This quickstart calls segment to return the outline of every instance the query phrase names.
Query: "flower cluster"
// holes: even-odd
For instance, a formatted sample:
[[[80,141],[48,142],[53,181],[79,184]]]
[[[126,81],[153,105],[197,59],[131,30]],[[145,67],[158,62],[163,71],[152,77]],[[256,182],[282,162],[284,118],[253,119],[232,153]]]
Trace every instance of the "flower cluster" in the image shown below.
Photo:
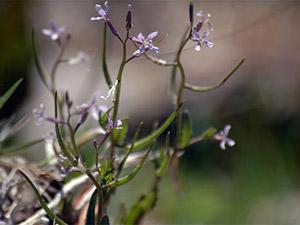
[[[195,42],[196,42],[195,50],[198,51],[200,51],[203,45],[205,45],[209,48],[211,48],[215,45],[213,43],[208,40],[208,37],[213,30],[210,23],[210,19],[211,15],[210,14],[204,15],[202,11],[200,11],[195,15],[200,18],[197,24],[192,30],[190,39]]]

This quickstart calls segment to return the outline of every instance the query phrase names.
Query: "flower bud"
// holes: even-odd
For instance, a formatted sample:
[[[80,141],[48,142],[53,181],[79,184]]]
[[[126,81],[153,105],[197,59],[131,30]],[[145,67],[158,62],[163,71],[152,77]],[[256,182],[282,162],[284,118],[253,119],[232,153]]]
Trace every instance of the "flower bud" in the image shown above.
[[[194,6],[192,2],[190,2],[189,9],[189,19],[191,24],[193,24],[194,20]]]
[[[107,24],[113,34],[114,35],[118,37],[119,37],[119,35],[117,31],[114,27],[112,23],[111,23],[109,19],[107,22]]]
[[[128,10],[126,18],[126,28],[128,31],[131,27],[132,29],[132,15],[131,8],[131,4],[128,5]]]

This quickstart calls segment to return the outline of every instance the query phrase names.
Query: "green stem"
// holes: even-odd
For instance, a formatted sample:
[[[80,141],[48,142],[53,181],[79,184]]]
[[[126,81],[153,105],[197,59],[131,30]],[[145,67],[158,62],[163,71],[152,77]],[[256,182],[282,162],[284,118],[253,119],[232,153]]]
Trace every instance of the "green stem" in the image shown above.
[[[51,91],[54,97],[55,94],[56,88],[55,82],[56,74],[59,64],[62,62],[62,58],[65,51],[67,44],[68,46],[69,39],[66,39],[66,40],[62,45],[60,49],[60,51],[55,61],[50,74],[50,79]]]
[[[119,107],[120,98],[121,88],[122,76],[124,68],[126,64],[126,45],[128,38],[128,36],[123,43],[122,41],[123,48],[122,57],[122,59],[117,76],[117,82],[115,94],[114,99],[113,113],[112,118],[114,124],[117,120],[118,113]],[[114,145],[115,145],[115,141],[113,137],[113,135],[111,135],[111,153],[110,151],[111,165],[112,171],[114,171],[113,161],[115,152]]]
[[[189,34],[183,42],[182,42],[180,47],[176,55],[176,60],[177,66],[179,69],[181,79],[180,82],[177,94],[176,105],[177,109],[181,103],[182,99],[183,91],[185,87],[185,73],[180,57],[183,50],[189,39],[190,35],[192,31],[192,25],[190,28],[190,32]],[[179,143],[181,126],[180,125],[181,123],[180,114],[179,112],[176,118],[176,145]],[[175,67],[174,69],[176,69]]]

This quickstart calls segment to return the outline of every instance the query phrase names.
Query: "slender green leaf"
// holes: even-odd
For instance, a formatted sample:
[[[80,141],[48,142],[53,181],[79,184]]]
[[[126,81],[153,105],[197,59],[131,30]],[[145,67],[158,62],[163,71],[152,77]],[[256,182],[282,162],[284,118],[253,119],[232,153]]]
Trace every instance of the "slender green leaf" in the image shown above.
[[[161,150],[159,160],[159,166],[156,170],[156,177],[161,178],[164,174],[167,169],[171,158],[169,154],[170,136],[170,132],[166,138],[166,141],[165,148],[161,148]]]
[[[107,26],[105,22],[104,25],[103,36],[102,53],[102,68],[106,82],[110,89],[112,86],[112,81],[108,70],[106,56],[107,58],[106,53],[106,46],[107,42],[106,44],[107,34]]]
[[[178,113],[178,109],[172,113],[165,121],[160,127],[147,136],[135,142],[133,149],[133,152],[141,149],[146,146],[152,142],[162,134],[170,125],[176,117],[177,113]],[[130,147],[130,145],[126,147],[129,149]]]
[[[242,59],[233,69],[230,73],[225,76],[220,82],[214,85],[208,86],[203,87],[195,85],[185,84],[185,88],[192,91],[197,92],[206,92],[214,90],[221,86],[237,71],[245,61],[245,59]]]
[[[122,120],[122,127],[121,127],[117,129],[113,129],[112,133],[114,140],[117,144],[121,145],[125,138],[127,133],[128,127],[128,118],[126,118]]]
[[[105,112],[100,115],[99,120],[99,122],[98,120],[100,126],[104,129],[106,129],[106,127],[108,123],[109,114],[113,108],[112,106],[110,109],[109,109]]]
[[[134,147],[134,145],[140,133],[141,128],[143,124],[143,122],[141,122],[136,130],[134,135],[132,141],[130,149],[126,150],[128,151],[126,152],[124,157],[119,165],[117,172],[116,178],[117,177],[118,177],[121,172],[122,171],[128,157],[132,152],[132,151]]]
[[[60,130],[59,125],[57,122],[55,125],[55,129],[57,140],[63,154],[70,160],[73,165],[75,165],[77,164],[76,161],[71,154],[69,150],[65,144]],[[56,119],[58,115],[57,98],[57,91],[55,94],[55,117]]]
[[[217,131],[217,129],[213,127],[210,128],[205,131],[199,136],[195,137],[191,139],[189,145],[190,145],[201,142],[202,141],[212,138],[216,133]]]
[[[24,151],[32,146],[33,146],[44,141],[45,140],[41,138],[41,139],[34,140],[20,145],[7,148],[1,149],[0,150],[0,155],[9,155]]]
[[[16,83],[12,85],[8,91],[6,91],[4,95],[0,97],[0,110],[3,106],[15,91],[20,84],[23,80],[24,79],[19,79]]]
[[[180,148],[184,149],[185,148],[188,146],[190,141],[192,137],[192,125],[190,117],[188,112],[186,111],[184,111],[182,115],[181,126],[182,126],[180,132],[180,143],[179,141]]]
[[[90,201],[87,212],[85,223],[87,225],[96,225],[95,220],[95,210],[97,199],[98,193],[98,189],[95,189],[95,190],[92,195]]]
[[[49,87],[47,83],[47,76],[45,71],[39,59],[39,57],[37,51],[35,36],[35,31],[36,30],[32,29],[32,40],[33,56],[34,60],[38,73],[39,76],[45,86],[45,87],[49,89]]]
[[[146,194],[141,196],[139,200],[135,203],[125,217],[123,223],[121,224],[128,225],[134,225],[139,224],[144,215],[153,208],[157,200],[157,190],[152,190]]]
[[[55,214],[48,206],[41,194],[40,194],[38,190],[34,184],[30,179],[22,170],[18,169],[19,172],[24,178],[31,187],[36,195],[42,207],[46,212],[49,217],[54,221],[55,219],[55,223],[61,225],[68,225],[63,220],[56,215]]]
[[[149,147],[146,153],[139,164],[136,166],[130,174],[126,176],[115,180],[106,185],[103,186],[103,189],[108,188],[110,188],[120,186],[125,184],[134,178],[136,175],[140,170],[144,164],[148,156],[152,149],[154,141]]]

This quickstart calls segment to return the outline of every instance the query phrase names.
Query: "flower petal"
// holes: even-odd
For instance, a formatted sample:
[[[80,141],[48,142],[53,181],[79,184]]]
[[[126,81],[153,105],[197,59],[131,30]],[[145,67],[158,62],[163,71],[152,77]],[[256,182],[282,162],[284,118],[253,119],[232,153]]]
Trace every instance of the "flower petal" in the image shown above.
[[[152,45],[151,44],[150,49],[151,51],[157,53],[159,53],[160,49],[159,48]]]
[[[90,19],[91,21],[102,20],[104,18],[102,17],[91,17]]]
[[[226,148],[225,143],[226,145],[226,141],[224,140],[223,139],[220,143],[220,145],[219,145],[222,150],[225,150]]]
[[[231,147],[235,145],[235,141],[229,138],[226,139],[227,145],[229,145]]]
[[[53,32],[52,30],[48,29],[42,29],[42,33],[47,36],[51,36]]]
[[[153,39],[154,38],[158,35],[158,32],[157,31],[150,33],[147,37],[147,39],[148,41]]]

